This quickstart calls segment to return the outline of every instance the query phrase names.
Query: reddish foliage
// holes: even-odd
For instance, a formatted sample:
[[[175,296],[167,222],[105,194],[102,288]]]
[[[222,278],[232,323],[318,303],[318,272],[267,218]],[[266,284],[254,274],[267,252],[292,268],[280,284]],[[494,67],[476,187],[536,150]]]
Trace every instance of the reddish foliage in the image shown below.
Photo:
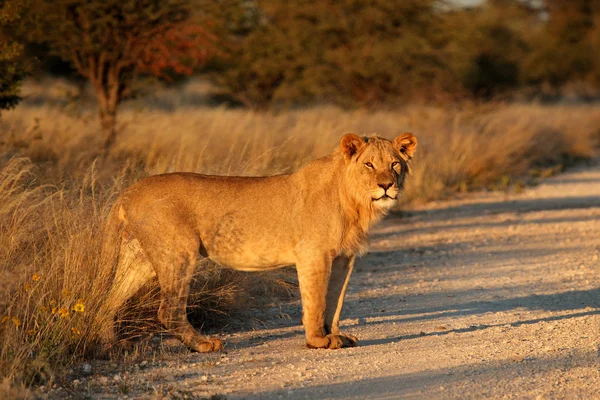
[[[171,79],[166,72],[171,70],[179,74],[191,75],[195,67],[199,65],[218,52],[216,45],[217,37],[204,27],[197,24],[185,23],[179,23],[151,37],[148,41],[138,42],[140,49],[138,65],[140,71],[149,73],[167,79]]]

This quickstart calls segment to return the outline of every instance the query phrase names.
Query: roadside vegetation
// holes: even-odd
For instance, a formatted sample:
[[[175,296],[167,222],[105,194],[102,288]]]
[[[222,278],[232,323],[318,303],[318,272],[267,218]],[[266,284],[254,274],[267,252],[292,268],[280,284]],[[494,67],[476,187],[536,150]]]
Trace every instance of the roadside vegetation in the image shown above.
[[[126,106],[121,115],[121,134],[107,157],[103,152],[93,114],[83,106],[47,101],[42,107],[26,100],[19,108],[4,113],[0,125],[0,283],[0,337],[0,372],[13,383],[39,384],[59,378],[65,366],[95,354],[95,327],[92,318],[105,294],[101,281],[111,278],[97,275],[103,222],[114,199],[122,189],[134,181],[151,174],[178,171],[234,175],[255,175],[287,173],[333,150],[345,132],[370,133],[374,131],[391,137],[402,131],[412,131],[419,137],[419,148],[403,203],[429,201],[472,190],[490,189],[520,192],[524,186],[557,172],[574,161],[594,157],[599,139],[600,111],[592,106],[553,106],[462,103],[445,107],[417,106],[385,111],[346,111],[331,106],[284,112],[259,112],[212,107],[180,108],[170,111],[140,102]],[[247,274],[210,266],[198,269],[197,288],[191,309],[198,326],[210,327],[247,310],[248,303],[258,307],[289,291],[293,274]],[[149,288],[138,300],[137,312],[121,315],[123,336],[130,339],[161,331],[155,319],[156,291]],[[29,86],[28,90],[49,91],[48,87]]]
[[[240,0],[208,1],[185,0],[153,1],[125,0],[8,0],[0,2],[0,351],[0,397],[29,396],[28,387],[59,381],[72,363],[97,355],[93,316],[103,299],[110,276],[97,276],[103,222],[113,202],[123,188],[147,175],[176,171],[232,175],[259,175],[288,173],[334,149],[343,133],[378,134],[390,137],[407,130],[416,134],[420,143],[403,204],[432,201],[476,190],[518,191],[579,161],[596,156],[600,138],[600,109],[594,104],[600,89],[600,59],[597,55],[600,10],[596,1],[542,1],[490,0],[471,7],[458,7],[451,2],[435,0],[320,1]],[[242,274],[212,265],[200,269],[190,311],[198,326],[233,325],[234,316],[293,293],[293,273]],[[121,318],[121,336],[134,340],[161,329],[155,318],[156,290],[149,286]]]

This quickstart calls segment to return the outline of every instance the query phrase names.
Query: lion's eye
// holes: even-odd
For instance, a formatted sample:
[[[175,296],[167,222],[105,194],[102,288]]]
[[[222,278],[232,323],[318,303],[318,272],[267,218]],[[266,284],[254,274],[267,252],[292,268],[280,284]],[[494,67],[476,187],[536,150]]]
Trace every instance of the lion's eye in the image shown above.
[[[372,163],[371,162],[367,162],[366,164],[365,162],[365,166],[369,168],[374,168]]]

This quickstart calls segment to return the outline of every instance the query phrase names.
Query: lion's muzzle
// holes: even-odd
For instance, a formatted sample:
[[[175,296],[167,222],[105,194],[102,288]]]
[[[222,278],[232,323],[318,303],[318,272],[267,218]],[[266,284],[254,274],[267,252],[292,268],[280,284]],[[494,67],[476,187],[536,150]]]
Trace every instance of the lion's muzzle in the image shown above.
[[[372,201],[383,201],[396,200],[398,195],[398,189],[394,185],[390,183],[391,184],[378,184],[378,189],[372,193]]]

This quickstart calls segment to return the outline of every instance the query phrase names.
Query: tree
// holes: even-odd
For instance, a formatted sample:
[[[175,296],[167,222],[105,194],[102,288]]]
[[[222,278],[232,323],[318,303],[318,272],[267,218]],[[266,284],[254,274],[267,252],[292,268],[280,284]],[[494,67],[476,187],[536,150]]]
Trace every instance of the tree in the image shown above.
[[[38,42],[46,43],[60,57],[71,62],[80,74],[89,80],[94,90],[98,102],[100,122],[104,137],[104,149],[108,150],[116,139],[117,106],[132,92],[132,86],[139,74],[145,73],[168,78],[168,72],[190,74],[197,65],[207,59],[215,50],[215,37],[202,25],[192,19],[192,3],[188,0],[31,0],[29,22],[32,28],[31,38]]]
[[[443,34],[451,61],[450,66],[468,94],[475,97],[491,98],[509,93],[521,85],[521,74],[522,60],[526,58],[531,50],[527,41],[530,31],[541,23],[537,15],[538,11],[520,0],[489,0],[479,6],[468,9],[455,9],[444,15],[445,24]]]
[[[535,84],[546,83],[555,88],[559,88],[569,82],[584,82],[589,80],[599,68],[597,57],[597,47],[594,42],[594,35],[598,34],[600,14],[600,0],[546,0],[543,2],[546,21],[544,27],[532,41],[535,49],[525,61],[528,81]]]
[[[263,0],[256,2],[262,16],[255,19],[255,27],[237,38],[229,64],[217,78],[228,94],[251,108],[264,108],[276,104],[313,102],[330,102],[347,106],[375,106],[382,103],[395,101],[415,94],[427,97],[435,96],[438,86],[453,85],[455,80],[446,75],[445,58],[432,39],[439,31],[439,14],[436,10],[440,0],[324,0],[316,2],[311,0]]]
[[[20,101],[19,92],[21,83],[27,72],[28,66],[22,61],[23,45],[13,40],[10,36],[9,31],[19,19],[22,8],[22,3],[18,0],[9,0],[0,2],[0,110],[13,108]]]

